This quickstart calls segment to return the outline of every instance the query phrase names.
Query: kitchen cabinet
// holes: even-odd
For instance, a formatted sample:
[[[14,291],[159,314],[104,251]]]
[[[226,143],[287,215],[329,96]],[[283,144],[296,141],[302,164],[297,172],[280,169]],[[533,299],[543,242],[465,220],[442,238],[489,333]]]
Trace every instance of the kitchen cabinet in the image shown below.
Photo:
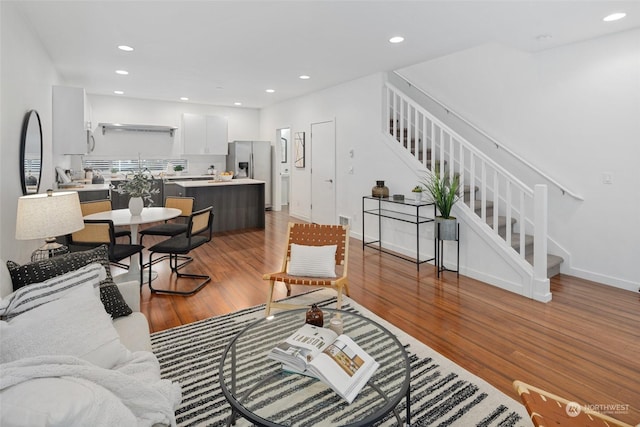
[[[88,154],[95,148],[95,144],[91,130],[91,110],[86,95],[85,90],[81,88],[61,86],[53,86],[52,99],[53,99],[52,108],[53,151],[57,154]]]
[[[184,113],[182,117],[183,141],[183,154],[216,155],[228,155],[227,119],[220,116],[210,116]]]

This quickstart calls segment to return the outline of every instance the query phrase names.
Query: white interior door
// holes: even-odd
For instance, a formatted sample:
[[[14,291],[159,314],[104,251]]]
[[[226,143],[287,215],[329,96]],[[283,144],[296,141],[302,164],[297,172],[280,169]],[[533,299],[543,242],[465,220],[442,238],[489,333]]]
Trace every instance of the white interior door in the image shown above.
[[[337,224],[335,193],[335,125],[334,121],[311,123],[310,151],[311,155],[310,161],[311,165],[311,221],[314,223],[325,224]]]

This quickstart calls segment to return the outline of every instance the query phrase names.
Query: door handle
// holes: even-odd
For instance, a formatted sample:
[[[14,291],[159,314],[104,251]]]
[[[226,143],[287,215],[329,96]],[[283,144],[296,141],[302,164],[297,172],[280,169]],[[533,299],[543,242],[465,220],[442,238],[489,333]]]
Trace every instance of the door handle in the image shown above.
[[[325,182],[333,183],[333,180],[331,179],[327,179],[329,180],[325,180]]]

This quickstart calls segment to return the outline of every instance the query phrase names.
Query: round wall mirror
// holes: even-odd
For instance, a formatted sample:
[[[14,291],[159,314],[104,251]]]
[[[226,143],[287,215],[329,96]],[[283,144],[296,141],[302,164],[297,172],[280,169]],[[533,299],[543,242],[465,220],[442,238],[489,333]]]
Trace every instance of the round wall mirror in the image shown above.
[[[20,174],[22,189],[24,195],[38,193],[41,179],[42,143],[42,132],[40,118],[36,110],[30,110],[26,115],[23,123],[21,140],[20,155],[21,168]]]

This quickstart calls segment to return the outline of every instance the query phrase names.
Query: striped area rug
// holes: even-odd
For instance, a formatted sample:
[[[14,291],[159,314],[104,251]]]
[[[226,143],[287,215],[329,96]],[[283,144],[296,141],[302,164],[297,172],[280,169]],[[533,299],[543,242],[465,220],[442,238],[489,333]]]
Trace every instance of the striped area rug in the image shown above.
[[[354,311],[377,322],[396,335],[400,342],[404,344],[411,360],[411,426],[484,426],[488,427],[531,426],[527,413],[521,404],[493,387],[345,296],[342,309]],[[153,350],[160,362],[162,377],[181,383],[183,400],[176,412],[178,426],[224,426],[231,410],[219,387],[218,378],[218,368],[221,354],[231,338],[246,326],[264,315],[264,304],[227,315],[212,318],[152,334]],[[329,290],[321,290],[290,298],[294,303],[308,305],[314,302],[327,307],[335,307],[335,293]],[[323,415],[321,423],[312,412],[307,419],[303,418],[283,424],[304,427],[320,425],[340,425],[339,413]],[[396,419],[391,416],[377,424],[383,426],[397,426]],[[397,408],[404,422],[405,403],[403,399]],[[318,393],[319,398],[334,399],[334,392]],[[253,425],[242,418],[235,423],[239,427]],[[304,414],[304,403],[291,404]],[[316,381],[300,375],[300,381]]]

